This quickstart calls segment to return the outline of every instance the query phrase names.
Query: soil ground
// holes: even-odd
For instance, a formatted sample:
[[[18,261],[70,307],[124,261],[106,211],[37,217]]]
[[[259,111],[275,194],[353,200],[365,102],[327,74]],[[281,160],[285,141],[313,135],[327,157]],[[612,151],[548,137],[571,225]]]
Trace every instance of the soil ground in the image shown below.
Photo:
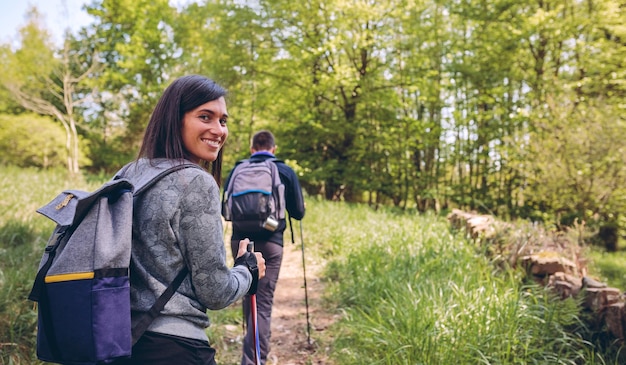
[[[335,319],[333,315],[323,308],[321,295],[323,291],[323,283],[318,277],[321,267],[320,263],[312,262],[311,256],[305,252],[306,286],[306,292],[304,285],[304,276],[301,246],[285,242],[283,260],[275,294],[272,318],[272,326],[271,349],[266,365],[287,365],[330,364],[328,357],[328,349],[323,343],[328,342],[328,337],[324,332]],[[309,326],[307,326],[307,312],[306,297],[308,297],[308,320]]]
[[[333,365],[328,356],[328,345],[331,341],[326,331],[328,327],[335,319],[329,310],[324,309],[322,302],[323,283],[319,278],[321,265],[313,261],[313,257],[306,252],[306,292],[304,285],[304,275],[302,255],[302,250],[300,245],[285,242],[283,254],[283,261],[275,293],[272,317],[272,325],[271,348],[266,365]],[[234,325],[226,325],[224,329],[226,342],[223,348],[218,348],[219,364],[239,364],[241,354],[242,328]],[[309,326],[307,326],[307,296],[308,298],[308,320]],[[233,307],[239,309],[241,305],[239,301]]]

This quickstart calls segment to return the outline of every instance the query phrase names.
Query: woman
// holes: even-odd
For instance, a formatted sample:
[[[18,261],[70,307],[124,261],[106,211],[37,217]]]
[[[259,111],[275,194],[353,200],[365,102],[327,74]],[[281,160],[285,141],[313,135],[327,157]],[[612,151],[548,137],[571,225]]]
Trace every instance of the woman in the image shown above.
[[[131,296],[134,326],[140,313],[145,313],[185,266],[190,272],[167,304],[133,348],[131,359],[120,360],[115,364],[215,364],[215,350],[210,347],[205,330],[209,325],[206,309],[215,310],[225,308],[247,293],[254,282],[265,275],[264,259],[258,252],[253,255],[246,253],[247,239],[240,241],[238,255],[233,268],[227,268],[220,208],[219,184],[221,177],[222,149],[228,135],[225,90],[210,79],[195,74],[177,79],[167,88],[155,107],[145,133],[138,160],[124,171],[124,177],[132,181],[141,180],[142,172],[161,165],[189,162],[210,168],[212,176],[202,169],[184,168],[165,176],[143,194],[136,198],[135,205],[132,257]],[[257,261],[258,273],[249,265],[251,257]]]

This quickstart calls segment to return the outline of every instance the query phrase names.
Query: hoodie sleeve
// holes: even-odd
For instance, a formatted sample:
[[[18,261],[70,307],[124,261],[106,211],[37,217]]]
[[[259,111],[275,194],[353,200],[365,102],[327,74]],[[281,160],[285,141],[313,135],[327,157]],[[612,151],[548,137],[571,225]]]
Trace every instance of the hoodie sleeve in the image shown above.
[[[225,308],[244,295],[248,290],[252,281],[252,276],[246,267],[242,266],[231,268],[227,266],[220,205],[219,188],[211,176],[207,174],[198,174],[189,184],[186,188],[181,199],[178,217],[178,241],[186,263],[191,273],[191,281],[198,301],[209,309],[214,310]]]
[[[304,200],[301,187],[296,173],[287,165],[281,162],[277,164],[281,180],[285,186],[285,190],[286,208],[289,216],[297,220],[302,220],[305,214],[305,209]]]

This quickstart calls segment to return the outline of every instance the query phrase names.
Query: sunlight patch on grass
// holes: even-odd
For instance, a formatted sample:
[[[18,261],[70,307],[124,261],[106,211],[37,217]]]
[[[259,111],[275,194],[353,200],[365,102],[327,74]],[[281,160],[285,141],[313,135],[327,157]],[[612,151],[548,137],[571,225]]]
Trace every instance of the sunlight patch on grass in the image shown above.
[[[590,260],[591,274],[601,281],[606,282],[609,286],[624,290],[626,289],[626,251],[611,252],[611,253],[605,251],[601,249],[596,248],[589,251],[588,256]]]

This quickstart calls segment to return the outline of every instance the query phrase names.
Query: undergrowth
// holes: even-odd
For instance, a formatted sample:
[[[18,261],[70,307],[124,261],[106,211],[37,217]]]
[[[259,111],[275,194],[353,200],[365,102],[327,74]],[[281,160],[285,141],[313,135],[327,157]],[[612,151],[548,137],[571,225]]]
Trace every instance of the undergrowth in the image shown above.
[[[307,247],[307,259],[325,262],[324,272],[326,309],[336,311],[341,317],[318,341],[323,346],[329,346],[334,364],[618,364],[620,357],[616,353],[602,352],[584,324],[583,317],[575,300],[558,300],[542,288],[524,281],[522,272],[496,265],[472,242],[451,230],[446,219],[433,214],[419,215],[372,209],[366,206],[307,199],[307,213],[303,223]],[[36,209],[51,200],[59,191],[70,187],[88,190],[98,187],[102,179],[68,181],[62,172],[45,172],[0,167],[0,335],[0,364],[38,364],[35,355],[36,312],[32,302],[26,299],[34,278],[44,245],[53,227],[51,222],[35,213]],[[238,304],[228,309],[209,313],[212,322],[216,324],[208,333],[219,354],[224,349],[220,364],[235,363],[239,344],[220,342],[224,323],[237,332],[241,328],[241,310]],[[615,277],[625,275],[615,263]]]

